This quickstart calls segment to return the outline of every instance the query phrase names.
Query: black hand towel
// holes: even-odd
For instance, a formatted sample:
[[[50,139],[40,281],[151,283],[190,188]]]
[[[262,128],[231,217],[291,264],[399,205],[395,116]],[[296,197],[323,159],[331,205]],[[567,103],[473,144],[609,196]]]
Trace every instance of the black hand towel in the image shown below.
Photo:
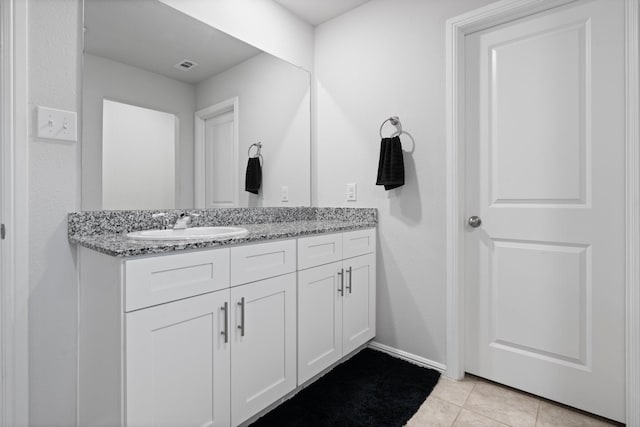
[[[381,142],[380,155],[376,185],[384,185],[386,191],[404,185],[405,181],[404,164],[402,146],[399,136],[395,136],[391,138],[383,138]]]
[[[245,184],[245,191],[255,194],[258,194],[261,185],[262,175],[261,166],[259,157],[249,157],[246,171]]]

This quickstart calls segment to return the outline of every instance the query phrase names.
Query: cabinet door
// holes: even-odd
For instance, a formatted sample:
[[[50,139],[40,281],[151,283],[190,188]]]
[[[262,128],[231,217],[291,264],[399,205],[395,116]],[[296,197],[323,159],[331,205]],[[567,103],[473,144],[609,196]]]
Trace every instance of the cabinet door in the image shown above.
[[[338,274],[342,268],[342,262],[337,262],[312,268],[298,272],[298,383],[301,384],[319,373],[340,359],[342,355],[342,292],[344,285],[342,276]]]
[[[343,354],[346,355],[371,339],[375,336],[376,273],[375,254],[369,254],[349,259],[344,261],[345,275],[345,288],[343,302]]]
[[[231,400],[233,426],[239,424],[293,390],[296,385],[296,274],[290,274],[263,280],[231,289],[232,316],[233,333],[231,374],[232,378]]]
[[[230,377],[229,373],[230,359],[230,342],[225,343],[225,325],[229,325],[228,311],[224,309],[226,302],[228,308],[228,289],[125,314],[126,316],[126,427],[141,426],[149,427],[170,426],[230,426]]]

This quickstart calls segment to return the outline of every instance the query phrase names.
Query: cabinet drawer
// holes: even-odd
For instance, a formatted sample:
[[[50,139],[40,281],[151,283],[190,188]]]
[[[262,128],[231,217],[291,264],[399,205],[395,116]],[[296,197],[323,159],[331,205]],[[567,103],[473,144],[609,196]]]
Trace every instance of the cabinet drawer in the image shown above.
[[[330,263],[338,261],[342,259],[342,233],[337,234],[319,235],[298,239],[298,269],[304,269],[316,266]]]
[[[286,240],[231,248],[231,285],[233,286],[293,272],[296,270],[296,240]]]
[[[349,258],[361,255],[375,252],[376,248],[376,240],[375,229],[369,229],[352,231],[343,233],[343,258]]]
[[[126,312],[225,288],[229,286],[229,248],[162,256],[135,260],[125,261],[125,308]]]

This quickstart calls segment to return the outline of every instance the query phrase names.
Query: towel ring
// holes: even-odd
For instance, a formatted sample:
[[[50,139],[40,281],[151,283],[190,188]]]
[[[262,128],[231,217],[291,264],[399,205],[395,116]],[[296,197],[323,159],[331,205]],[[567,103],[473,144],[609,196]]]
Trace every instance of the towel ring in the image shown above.
[[[248,149],[248,157],[261,157],[261,153],[262,143],[260,142],[252,144],[251,144]],[[251,151],[253,147],[256,147],[256,151],[255,155],[251,156]]]
[[[263,158],[261,154],[262,142],[258,142],[258,143],[251,144],[248,149],[248,157],[251,158],[259,158],[261,164],[261,166],[264,162]],[[255,155],[251,155],[251,151],[253,147],[256,147],[256,150]]]
[[[402,129],[402,125],[398,116],[392,116],[383,121],[383,122],[380,127],[379,133],[381,138],[383,138],[382,130],[383,130],[384,125],[388,122],[389,122],[394,126],[396,127],[396,131],[395,133],[391,135],[391,137],[400,135],[403,131]]]

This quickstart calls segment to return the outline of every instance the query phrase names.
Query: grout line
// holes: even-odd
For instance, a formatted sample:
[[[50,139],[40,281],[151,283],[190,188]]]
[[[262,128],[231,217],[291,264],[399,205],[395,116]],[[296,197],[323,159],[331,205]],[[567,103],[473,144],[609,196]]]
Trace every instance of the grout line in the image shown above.
[[[504,425],[508,427],[514,427],[510,424],[508,424],[504,421],[496,419],[486,414],[480,413],[470,408],[465,407],[465,409],[475,414],[493,421],[499,424]],[[513,391],[520,395],[527,396],[518,390],[515,390],[497,383],[489,382],[489,384],[493,384],[502,390]],[[474,385],[471,391],[465,400],[465,406],[469,397],[475,388],[482,380],[477,380]],[[540,406],[540,401],[536,398],[534,398],[538,404],[536,411],[536,422],[534,423],[534,427],[537,423],[537,419]]]
[[[455,406],[459,408],[459,409],[458,413],[454,419],[451,424],[451,427],[453,427],[455,424],[458,418],[459,418],[463,408],[458,406],[454,404]]]
[[[510,424],[508,424],[504,421],[498,420],[487,415],[468,408],[464,408],[468,411],[477,415],[495,422],[502,425],[509,427],[514,427]]]
[[[465,407],[466,403],[474,390],[475,390],[475,388],[478,383],[479,382],[475,381],[471,389],[467,395],[462,405],[462,407]]]
[[[546,402],[555,406],[566,409],[571,413],[585,416],[590,419],[609,423],[613,426],[621,425],[622,424],[617,424],[613,421],[598,416],[563,404],[558,402],[551,401],[542,397],[531,394],[524,391],[512,388],[492,381],[488,381],[479,377],[475,377],[479,379],[477,379],[461,407],[475,414],[489,419],[503,425],[509,425],[503,421],[495,419],[483,413],[478,412],[466,406],[470,396],[473,392],[478,384],[482,382],[492,384],[502,390],[511,391],[521,396],[528,396],[537,402],[535,422],[534,426],[538,425],[542,403]]]

